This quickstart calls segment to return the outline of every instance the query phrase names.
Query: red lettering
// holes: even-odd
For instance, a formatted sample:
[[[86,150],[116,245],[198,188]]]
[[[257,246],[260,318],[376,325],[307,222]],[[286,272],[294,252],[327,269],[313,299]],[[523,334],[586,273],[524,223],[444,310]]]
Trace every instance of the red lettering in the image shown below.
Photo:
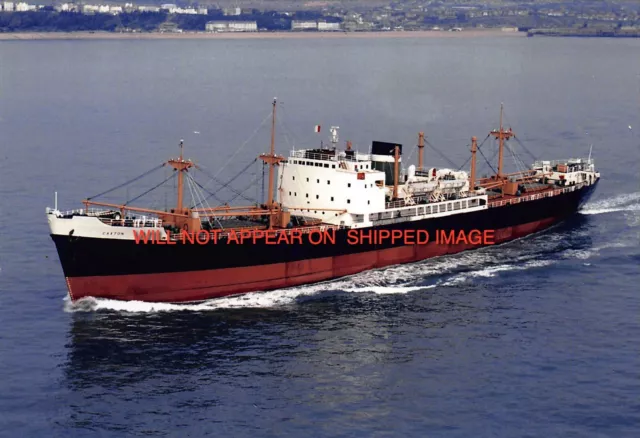
[[[274,245],[276,244],[275,239],[275,230],[267,230],[266,233],[265,239],[265,243],[269,245]]]
[[[170,245],[176,245],[177,243],[177,242],[172,240],[171,237],[171,232],[168,230],[166,231],[167,243],[165,244]]]
[[[373,235],[374,231],[371,229],[364,231],[365,230],[360,230],[359,237],[359,244],[364,244],[366,239],[368,244],[370,244],[374,243],[373,240],[374,239]]]
[[[420,244],[425,244],[429,242],[429,233],[425,230],[418,230],[417,233],[417,243]]]
[[[255,230],[253,234],[253,236],[252,240],[253,244],[256,244],[256,241],[259,239],[263,239],[265,235],[264,231],[260,230]]]
[[[245,240],[246,238],[247,240],[251,238],[252,234],[251,230],[244,229],[240,231],[240,239],[239,237],[240,242],[238,243],[243,244]]]
[[[407,245],[413,245],[416,243],[415,238],[415,230],[405,230],[404,235],[404,244]]]
[[[291,230],[291,240],[293,245],[294,241],[297,241],[297,243],[302,244],[302,234],[299,230],[293,229],[295,230]]]
[[[217,244],[218,242],[218,238],[220,231],[221,230],[214,230],[212,231],[211,232],[211,239],[214,244]]]
[[[473,245],[478,245],[482,244],[482,233],[478,230],[473,230],[469,232],[469,242]]]
[[[347,243],[351,245],[357,245],[360,241],[358,238],[358,231],[353,229],[351,229],[347,231]]]
[[[317,245],[321,243],[322,243],[323,238],[323,234],[318,230],[311,230],[309,233],[309,242],[313,245]],[[314,239],[313,235],[317,235],[317,239]]]
[[[495,244],[495,230],[484,230],[483,236],[484,244],[487,245],[491,245]]]
[[[323,236],[324,242],[327,243],[335,244],[335,230],[333,229],[329,230],[324,230],[323,232]]]
[[[199,230],[196,236],[196,240],[198,244],[203,245],[209,243],[210,235],[207,231],[203,230]]]
[[[136,244],[140,244],[141,241],[145,244],[147,244],[149,240],[149,238],[148,233],[144,230],[139,230],[133,229],[134,239]]]
[[[182,231],[181,229],[181,239],[183,244],[185,244],[187,240],[192,244],[196,243],[195,242],[194,237],[195,237],[193,233],[190,233],[183,229]]]
[[[403,235],[403,234],[402,230],[392,230],[392,244],[396,244],[396,240],[398,240],[402,239]]]
[[[160,230],[150,230],[149,233],[153,233],[153,243],[155,243],[161,245],[165,245],[166,243],[161,239]]]
[[[379,236],[379,244],[383,243],[384,240],[388,239],[391,235],[390,231],[385,229],[381,230],[380,229]]]
[[[454,230],[450,230],[448,235],[446,234],[448,233],[443,230],[439,230],[440,237],[440,241],[439,243],[444,245],[447,244],[453,244],[455,241],[455,232]]]
[[[468,246],[468,242],[467,237],[464,230],[460,230],[456,238],[455,244],[457,245],[461,243],[463,243]]]
[[[283,244],[288,245],[289,245],[289,241],[288,236],[286,232],[280,232],[278,235],[277,244],[285,243]]]
[[[238,244],[239,243],[238,238],[238,236],[234,230],[231,230],[228,235],[228,237],[227,244],[231,244],[232,242],[236,244]]]

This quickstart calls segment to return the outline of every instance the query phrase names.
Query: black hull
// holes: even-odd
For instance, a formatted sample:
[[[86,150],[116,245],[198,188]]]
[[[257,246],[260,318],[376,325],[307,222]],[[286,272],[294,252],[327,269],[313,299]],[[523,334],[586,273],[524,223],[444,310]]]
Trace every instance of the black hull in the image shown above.
[[[305,235],[301,244],[267,244],[263,241],[242,244],[228,243],[222,240],[204,245],[179,242],[175,245],[143,244],[128,240],[86,238],[53,235],[72,298],[77,298],[88,295],[105,296],[121,299],[149,299],[150,290],[146,287],[158,289],[158,284],[165,285],[172,291],[155,299],[162,301],[178,301],[202,299],[259,289],[268,289],[323,280],[376,267],[419,260],[483,246],[463,244],[434,246],[433,238],[427,248],[408,249],[404,242],[375,244],[369,243],[355,244],[347,237],[347,229],[335,230],[335,244],[311,244]],[[574,191],[536,200],[489,208],[480,211],[372,227],[376,230],[426,230],[432,237],[441,230],[469,233],[474,230],[495,230],[495,244],[507,241],[547,228],[573,215],[595,190],[595,184]],[[193,291],[201,289],[202,295],[181,294],[182,287]],[[238,286],[244,282],[247,288]]]

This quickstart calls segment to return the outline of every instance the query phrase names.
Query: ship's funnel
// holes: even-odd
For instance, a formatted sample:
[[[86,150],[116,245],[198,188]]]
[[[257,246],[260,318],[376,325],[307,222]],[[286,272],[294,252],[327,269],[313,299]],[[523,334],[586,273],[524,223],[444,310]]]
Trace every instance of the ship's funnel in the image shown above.
[[[402,145],[397,143],[382,142],[378,141],[373,141],[371,151],[371,160],[373,169],[385,172],[385,185],[393,185],[394,181],[395,148],[398,146],[400,156],[402,153]],[[399,160],[401,163],[401,156]]]

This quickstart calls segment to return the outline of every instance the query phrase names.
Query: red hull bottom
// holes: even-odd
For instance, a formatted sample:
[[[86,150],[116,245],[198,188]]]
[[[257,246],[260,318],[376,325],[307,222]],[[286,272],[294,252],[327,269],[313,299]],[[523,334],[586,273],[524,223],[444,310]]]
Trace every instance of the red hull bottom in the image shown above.
[[[133,300],[153,302],[193,302],[250,292],[270,290],[318,282],[354,274],[364,271],[387,266],[414,262],[440,256],[477,248],[484,245],[464,244],[437,244],[432,242],[425,245],[411,245],[354,254],[291,262],[256,266],[185,272],[83,277],[66,277],[70,297],[74,301],[88,296],[121,300]],[[531,234],[549,227],[556,222],[555,217],[498,230],[495,233],[495,243],[502,243]]]

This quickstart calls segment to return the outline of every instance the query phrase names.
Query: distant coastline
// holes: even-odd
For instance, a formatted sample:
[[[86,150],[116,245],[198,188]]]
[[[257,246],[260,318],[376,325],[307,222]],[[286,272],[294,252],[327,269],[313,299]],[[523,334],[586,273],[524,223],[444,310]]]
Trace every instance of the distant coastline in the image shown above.
[[[458,32],[438,31],[377,31],[355,32],[293,32],[289,31],[261,32],[223,32],[219,33],[195,32],[183,32],[179,33],[167,32],[102,32],[98,31],[94,32],[79,31],[75,32],[20,32],[0,33],[0,41],[21,40],[106,40],[123,39],[127,40],[158,39],[303,39],[363,38],[427,38],[431,37],[446,38],[495,37],[526,37],[526,32],[503,31],[499,29],[477,29]]]

